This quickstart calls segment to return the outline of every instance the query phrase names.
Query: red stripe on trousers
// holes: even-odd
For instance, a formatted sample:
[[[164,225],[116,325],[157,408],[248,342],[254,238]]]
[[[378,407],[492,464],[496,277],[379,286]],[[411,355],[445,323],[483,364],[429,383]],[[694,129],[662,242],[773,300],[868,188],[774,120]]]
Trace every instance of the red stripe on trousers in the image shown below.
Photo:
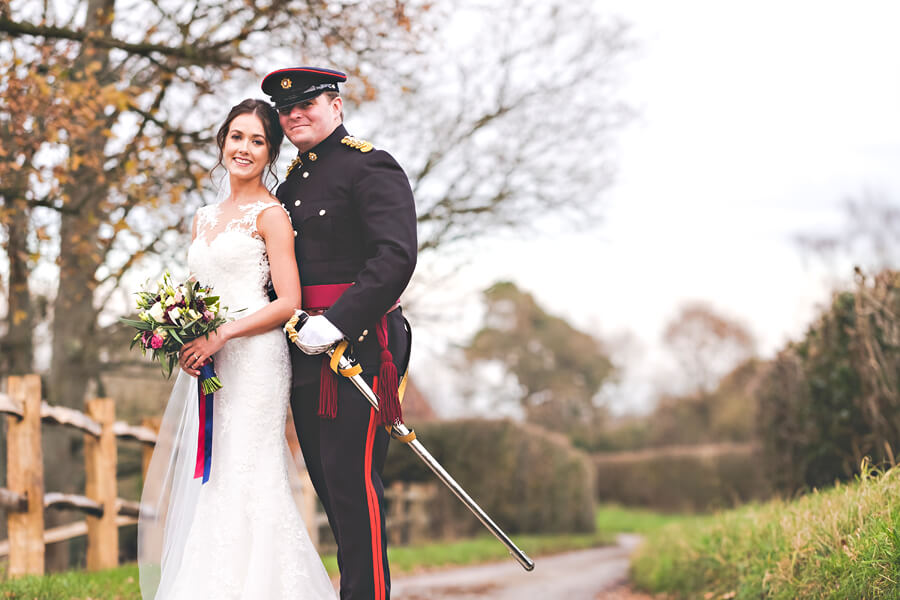
[[[382,550],[380,513],[377,495],[371,477],[373,446],[376,429],[376,412],[374,408],[370,408],[370,416],[367,435],[364,471],[365,484],[370,521],[370,526],[372,537],[372,549],[375,595],[374,600],[385,600],[385,591]],[[377,379],[373,384],[373,388],[377,389]]]

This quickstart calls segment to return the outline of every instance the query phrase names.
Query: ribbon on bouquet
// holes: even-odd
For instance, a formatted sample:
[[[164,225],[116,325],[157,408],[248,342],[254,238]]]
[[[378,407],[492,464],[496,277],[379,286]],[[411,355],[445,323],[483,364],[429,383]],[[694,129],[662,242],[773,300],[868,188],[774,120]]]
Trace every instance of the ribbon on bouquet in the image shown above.
[[[214,392],[223,387],[215,372],[213,363],[211,359],[200,367],[200,375],[198,379],[198,395],[199,417],[198,440],[194,479],[202,477],[202,483],[206,483],[209,479],[211,462],[213,429],[213,404]]]

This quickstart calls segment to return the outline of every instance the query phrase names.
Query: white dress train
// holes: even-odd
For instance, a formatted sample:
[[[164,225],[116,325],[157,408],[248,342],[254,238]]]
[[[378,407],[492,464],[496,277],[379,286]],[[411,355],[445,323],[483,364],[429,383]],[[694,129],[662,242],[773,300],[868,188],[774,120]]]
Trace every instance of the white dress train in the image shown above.
[[[286,337],[279,328],[262,334],[229,340],[214,357],[215,369],[224,387],[214,395],[212,459],[208,483],[193,478],[197,447],[198,418],[197,380],[180,371],[163,419],[142,495],[142,510],[138,531],[140,582],[143,600],[315,600],[335,597],[334,589],[309,537],[291,492],[291,477],[296,477],[296,468],[289,454],[284,432],[291,377]],[[198,213],[198,233],[187,254],[191,274],[204,285],[211,285],[223,305],[249,315],[269,302],[264,288],[270,277],[265,245],[256,230],[257,216],[266,209],[284,210],[278,203],[262,202],[242,207],[243,217],[230,221],[218,235],[206,237],[220,227],[220,205],[204,207]]]

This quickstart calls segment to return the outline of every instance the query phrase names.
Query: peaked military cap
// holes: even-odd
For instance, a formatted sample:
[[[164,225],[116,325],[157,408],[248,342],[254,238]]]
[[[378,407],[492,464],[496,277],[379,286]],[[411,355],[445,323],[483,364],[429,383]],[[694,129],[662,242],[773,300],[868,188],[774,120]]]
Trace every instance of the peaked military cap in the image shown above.
[[[277,110],[288,107],[303,101],[314,98],[323,93],[330,91],[339,92],[338,83],[346,81],[347,77],[344,73],[330,69],[315,67],[296,67],[277,70],[267,75],[263,80],[261,85],[263,92],[269,96]]]

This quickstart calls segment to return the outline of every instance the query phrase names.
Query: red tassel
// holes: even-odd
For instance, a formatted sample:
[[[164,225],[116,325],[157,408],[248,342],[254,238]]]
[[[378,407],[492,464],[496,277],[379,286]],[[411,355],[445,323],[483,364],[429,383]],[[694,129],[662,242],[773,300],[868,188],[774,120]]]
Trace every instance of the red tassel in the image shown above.
[[[379,417],[379,425],[392,425],[398,421],[402,422],[402,412],[398,393],[399,381],[397,369],[393,362],[392,354],[388,349],[387,317],[385,315],[379,323],[376,331],[381,351],[380,358],[381,362],[378,376]]]
[[[381,363],[379,373],[379,386],[380,390],[379,397],[380,402],[379,419],[381,425],[392,425],[398,421],[402,422],[402,411],[398,394],[399,382],[397,369],[393,362],[391,353],[385,349],[381,354]]]
[[[322,366],[320,374],[320,393],[318,413],[319,417],[327,419],[335,419],[337,415],[338,393],[338,375],[331,370],[330,365],[330,357],[326,354],[323,358]]]

